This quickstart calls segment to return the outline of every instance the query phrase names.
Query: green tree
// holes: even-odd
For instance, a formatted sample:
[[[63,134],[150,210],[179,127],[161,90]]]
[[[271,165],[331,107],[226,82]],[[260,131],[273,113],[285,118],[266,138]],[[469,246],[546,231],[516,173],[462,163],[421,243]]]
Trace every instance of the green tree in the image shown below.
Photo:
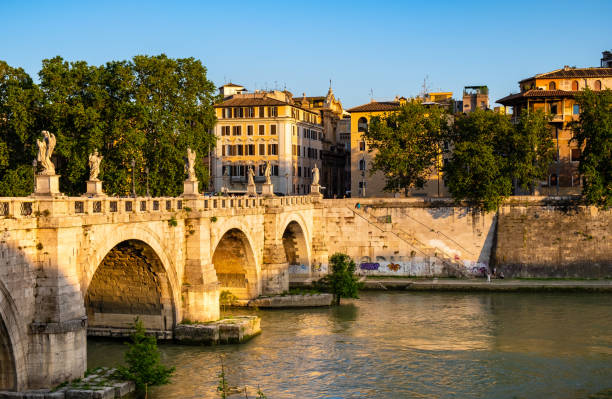
[[[26,196],[32,192],[33,184],[33,175],[32,162],[36,155],[35,135],[40,132],[40,116],[39,112],[42,99],[42,93],[40,89],[23,69],[10,67],[5,61],[0,61],[0,196]]]
[[[334,296],[335,303],[339,305],[342,298],[358,298],[358,291],[361,286],[356,275],[354,274],[356,267],[355,263],[348,255],[340,253],[334,253],[330,259],[330,263],[331,273],[327,275],[323,278],[323,284]]]
[[[582,195],[586,203],[609,209],[612,205],[612,90],[607,90],[596,92],[587,89],[576,98],[580,108],[580,115],[579,120],[574,126],[574,138],[583,149],[579,166],[579,172],[585,179]]]
[[[412,187],[422,188],[428,180],[441,153],[440,148],[447,131],[449,117],[446,110],[441,107],[427,107],[417,103],[406,103],[397,112],[382,116],[376,116],[371,119],[369,129],[363,134],[371,151],[375,151],[375,155],[370,172],[372,174],[379,171],[385,175],[386,183],[384,190],[391,191],[402,189],[406,191]]]
[[[144,391],[146,397],[148,390],[148,386],[161,385],[168,384],[175,369],[174,367],[167,367],[161,364],[160,355],[155,337],[147,335],[143,324],[141,320],[136,319],[134,325],[135,330],[131,336],[131,343],[128,343],[129,348],[125,355],[125,360],[128,367],[122,366],[118,367],[117,372],[118,377],[135,382],[137,390]]]
[[[478,109],[468,114],[457,117],[451,134],[452,152],[444,168],[444,179],[450,193],[456,200],[465,201],[472,206],[488,211],[496,210],[503,201],[512,194],[514,185],[533,191],[538,181],[546,177],[553,154],[552,136],[547,124],[548,118],[541,112],[521,114],[518,122],[515,126],[506,115]]]

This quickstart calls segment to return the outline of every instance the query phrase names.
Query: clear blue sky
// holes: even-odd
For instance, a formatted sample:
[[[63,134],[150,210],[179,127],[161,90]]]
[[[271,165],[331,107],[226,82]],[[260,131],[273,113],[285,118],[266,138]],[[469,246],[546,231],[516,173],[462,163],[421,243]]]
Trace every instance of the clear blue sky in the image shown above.
[[[296,95],[325,95],[331,78],[335,92],[346,108],[369,102],[371,88],[376,99],[392,98],[396,95],[412,96],[419,93],[426,75],[432,91],[453,91],[458,98],[464,85],[486,84],[490,87],[492,102],[518,89],[517,81],[537,73],[549,71],[564,66],[598,66],[602,51],[612,49],[612,1],[426,1],[309,1],[301,2],[237,1],[48,1],[0,0],[0,59],[21,67],[35,77],[43,59],[59,55],[70,61],[84,60],[92,64],[102,64],[110,60],[127,59],[137,54],[167,54],[172,57],[194,57],[200,59],[209,70],[209,78],[219,86],[228,80],[245,85],[249,90],[284,86]]]

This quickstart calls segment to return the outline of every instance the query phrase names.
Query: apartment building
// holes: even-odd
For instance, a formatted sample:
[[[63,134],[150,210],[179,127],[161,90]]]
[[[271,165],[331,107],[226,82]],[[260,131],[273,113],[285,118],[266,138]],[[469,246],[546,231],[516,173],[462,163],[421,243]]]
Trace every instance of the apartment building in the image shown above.
[[[247,168],[253,168],[257,191],[261,193],[261,185],[265,180],[264,173],[266,162],[270,162],[272,174],[271,179],[275,192],[286,195],[309,193],[314,165],[322,166],[323,130],[320,112],[302,107],[293,100],[293,95],[287,91],[258,91],[250,93],[242,86],[231,83],[218,88],[225,99],[214,106],[218,120],[214,130],[217,142],[213,157],[213,187],[215,191],[246,192],[247,176]]]

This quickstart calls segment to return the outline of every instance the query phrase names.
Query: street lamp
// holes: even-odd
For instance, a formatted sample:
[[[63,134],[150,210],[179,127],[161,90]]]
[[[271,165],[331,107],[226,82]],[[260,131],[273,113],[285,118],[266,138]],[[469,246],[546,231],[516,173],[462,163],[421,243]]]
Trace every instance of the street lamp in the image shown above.
[[[136,198],[135,181],[135,159],[132,159],[131,161],[132,173],[132,197]]]
[[[146,196],[149,197],[150,197],[149,186],[149,168],[147,167],[145,168],[146,180]]]
[[[34,188],[34,192],[36,192],[36,177],[37,161],[35,158],[32,162],[33,169],[34,183],[33,181]]]

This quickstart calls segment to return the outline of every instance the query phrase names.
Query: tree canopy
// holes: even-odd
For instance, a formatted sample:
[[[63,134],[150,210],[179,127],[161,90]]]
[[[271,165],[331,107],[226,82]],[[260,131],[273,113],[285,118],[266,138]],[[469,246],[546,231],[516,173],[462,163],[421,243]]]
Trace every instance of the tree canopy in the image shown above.
[[[538,180],[545,179],[553,154],[552,137],[547,124],[547,116],[540,112],[522,113],[517,124],[513,124],[506,115],[478,109],[468,114],[457,117],[450,138],[452,145],[452,152],[443,169],[445,182],[454,199],[468,202],[472,206],[488,211],[496,210],[503,200],[510,196],[515,185],[527,189],[534,189]]]
[[[580,115],[579,120],[574,126],[574,138],[583,150],[580,158],[579,171],[584,178],[583,197],[586,203],[609,209],[612,205],[612,90],[607,90],[595,92],[587,89],[576,98],[580,108]]]
[[[211,132],[216,120],[212,106],[216,99],[214,84],[206,78],[206,69],[199,60],[193,58],[173,59],[162,54],[157,56],[139,55],[128,61],[112,61],[100,66],[92,66],[83,61],[68,62],[59,57],[44,60],[39,76],[41,85],[36,85],[23,70],[9,67],[4,61],[0,66],[0,195],[27,195],[32,191],[32,164],[36,151],[35,141],[43,128],[50,131],[57,136],[57,145],[53,160],[60,175],[62,191],[69,195],[83,194],[88,176],[87,157],[95,148],[104,156],[99,177],[105,182],[105,191],[110,194],[127,195],[131,194],[131,162],[135,160],[135,174],[137,194],[145,194],[145,170],[149,171],[150,194],[175,196],[181,193],[184,176],[183,158],[189,146],[200,156],[195,168],[199,180],[207,183],[208,173],[202,161],[216,142]],[[10,150],[20,153],[10,158]]]
[[[371,151],[376,151],[370,173],[380,171],[385,174],[386,184],[384,188],[386,191],[407,190],[411,188],[422,188],[427,181],[441,153],[441,145],[447,132],[449,117],[445,110],[440,107],[427,107],[417,103],[407,103],[396,112],[383,116],[376,116],[371,119],[369,129],[363,134]]]

